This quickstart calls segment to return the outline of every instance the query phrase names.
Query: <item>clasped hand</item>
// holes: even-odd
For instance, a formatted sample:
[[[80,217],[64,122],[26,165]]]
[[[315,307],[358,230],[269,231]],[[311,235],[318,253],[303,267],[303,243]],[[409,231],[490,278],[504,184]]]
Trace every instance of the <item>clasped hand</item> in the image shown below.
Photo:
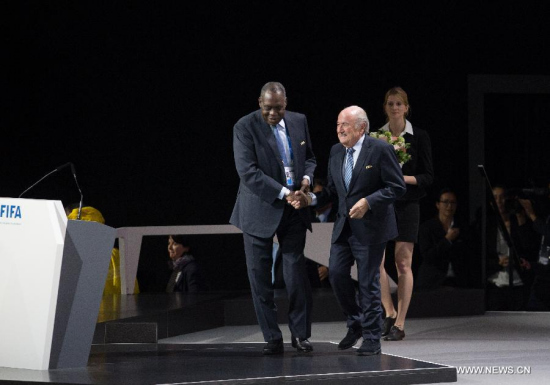
[[[296,209],[300,209],[308,206],[311,204],[312,198],[306,193],[301,190],[293,192],[291,192],[286,198],[287,202],[291,205]]]
[[[291,192],[286,197],[287,203],[291,205],[296,209],[304,208],[310,205],[313,199],[308,194],[310,190],[309,181],[307,178],[304,178],[301,183],[301,187],[299,191]]]

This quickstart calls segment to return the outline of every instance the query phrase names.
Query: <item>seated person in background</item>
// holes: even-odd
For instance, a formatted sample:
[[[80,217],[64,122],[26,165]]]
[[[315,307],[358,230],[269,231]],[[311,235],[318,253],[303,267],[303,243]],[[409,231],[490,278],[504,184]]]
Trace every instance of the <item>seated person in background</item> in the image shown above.
[[[312,214],[312,222],[321,223],[334,222],[336,217],[337,211],[332,209],[334,203],[330,202],[324,206],[320,207],[314,206],[310,207]],[[327,182],[325,178],[315,178],[314,181],[312,192],[315,193],[322,191]]]
[[[418,243],[422,257],[422,261],[416,281],[416,287],[421,290],[430,290],[443,286],[466,287],[468,278],[468,262],[470,254],[463,237],[468,231],[461,231],[462,226],[455,217],[457,206],[457,195],[450,189],[446,188],[440,191],[436,205],[438,211],[437,216],[425,222],[420,226]]]
[[[118,247],[114,247],[112,250],[110,263],[105,285],[103,295],[121,294],[120,265],[120,255]],[[81,220],[88,221],[93,221],[105,224],[104,218],[100,211],[90,206],[83,206],[81,212]],[[69,220],[77,220],[79,204],[72,204],[65,207]],[[135,282],[133,294],[139,294],[139,286],[136,278]]]
[[[195,259],[190,253],[190,246],[183,235],[170,235],[168,241],[168,253],[170,258],[169,265],[173,271],[165,291],[170,292],[195,293],[207,289],[198,265]]]
[[[550,311],[550,219],[550,215],[541,215],[541,206],[537,207],[536,203],[543,203],[542,201],[533,203],[530,199],[519,199],[520,204],[524,209],[527,215],[531,220],[533,224],[533,228],[538,234],[542,236],[540,244],[538,262],[533,267],[535,277],[531,289],[527,306],[527,310],[534,311]],[[550,194],[548,197],[549,201],[545,202],[547,206],[550,201]]]
[[[511,197],[503,186],[493,186],[493,194],[497,206],[494,210],[488,209],[487,214],[486,247],[487,291],[487,310],[524,310],[529,293],[533,278],[532,264],[536,262],[539,241],[530,221],[525,212],[515,197]],[[510,288],[509,265],[512,252],[497,224],[497,217],[500,216],[515,247],[519,264],[514,266],[512,277],[513,286]]]

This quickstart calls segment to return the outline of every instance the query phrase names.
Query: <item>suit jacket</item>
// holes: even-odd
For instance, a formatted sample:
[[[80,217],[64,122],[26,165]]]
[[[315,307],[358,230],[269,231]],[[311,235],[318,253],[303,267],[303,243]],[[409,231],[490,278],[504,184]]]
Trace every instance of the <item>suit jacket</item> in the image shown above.
[[[278,198],[280,192],[285,183],[284,167],[272,129],[264,120],[259,109],[242,118],[235,124],[233,132],[233,146],[236,169],[240,179],[239,190],[230,223],[236,226],[246,233],[263,238],[268,238],[273,236],[281,220],[286,202]],[[286,111],[284,119],[291,144],[294,159],[295,182],[299,188],[303,176],[307,175],[313,182],[313,173],[316,166],[316,161],[312,150],[306,117],[302,114]],[[311,231],[310,210],[299,210],[299,215]]]
[[[406,189],[402,172],[395,154],[393,146],[381,140],[366,135],[358,158],[353,171],[349,191],[346,191],[342,173],[344,160],[346,152],[343,145],[337,144],[332,147],[330,155],[327,177],[327,186],[317,196],[318,204],[322,205],[326,204],[326,200],[338,201],[337,209],[338,211],[332,236],[332,243],[336,242],[342,231],[345,223],[349,216],[349,210],[362,198],[367,198],[369,209],[362,219],[349,219],[352,232],[362,244],[367,245],[383,243],[398,236],[393,202],[405,193]]]
[[[434,177],[430,137],[426,131],[414,126],[407,120],[407,125],[411,125],[414,135],[407,132],[403,135],[405,142],[411,145],[406,152],[411,155],[411,159],[403,165],[402,170],[403,174],[416,177],[417,185],[410,184],[406,185],[407,191],[399,200],[408,201],[412,201],[419,200],[426,195],[426,188],[432,184]],[[380,129],[385,131],[389,130],[389,122]]]
[[[422,261],[414,284],[419,288],[435,288],[441,285],[446,279],[450,263],[454,273],[456,285],[462,287],[468,286],[469,272],[475,270],[470,268],[472,251],[468,247],[468,235],[469,231],[456,219],[455,226],[460,229],[459,237],[451,243],[445,238],[446,232],[438,217],[435,217],[426,221],[420,226],[418,242]]]
[[[430,139],[427,132],[416,127],[413,127],[414,135],[407,133],[404,134],[405,141],[411,145],[407,152],[411,155],[411,159],[403,165],[402,171],[404,175],[410,175],[415,177],[417,181],[417,185],[407,185],[407,192],[399,200],[411,201],[418,200],[426,196],[426,188],[432,184],[434,176],[433,166],[432,162],[431,145]]]
[[[191,255],[189,258],[185,258],[184,262],[173,271],[167,286],[167,291],[187,293],[194,293],[206,290],[206,285],[200,269],[195,259]],[[169,287],[173,284],[173,288]]]

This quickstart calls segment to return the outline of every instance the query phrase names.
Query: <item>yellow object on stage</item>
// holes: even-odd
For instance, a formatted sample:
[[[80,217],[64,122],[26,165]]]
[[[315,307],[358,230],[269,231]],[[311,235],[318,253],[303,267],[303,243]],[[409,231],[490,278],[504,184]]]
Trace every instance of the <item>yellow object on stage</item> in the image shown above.
[[[121,294],[120,265],[120,254],[118,248],[113,248],[106,281],[103,294]],[[84,206],[81,211],[81,220],[89,221],[93,221],[105,224],[105,220],[100,211],[90,206]],[[78,208],[74,208],[68,216],[68,219],[76,220],[78,215]],[[139,294],[139,286],[136,278],[133,294]]]

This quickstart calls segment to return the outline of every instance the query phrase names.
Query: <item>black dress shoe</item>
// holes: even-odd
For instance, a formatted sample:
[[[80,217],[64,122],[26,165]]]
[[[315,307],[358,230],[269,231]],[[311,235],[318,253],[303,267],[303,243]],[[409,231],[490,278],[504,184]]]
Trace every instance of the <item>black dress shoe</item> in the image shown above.
[[[361,356],[366,356],[377,355],[381,353],[381,345],[379,340],[363,340],[361,347],[357,350],[357,354]]]
[[[404,339],[405,335],[405,331],[400,329],[396,326],[392,326],[392,327],[389,334],[385,337],[384,338],[385,341],[399,341]]]
[[[388,335],[389,334],[392,327],[395,323],[396,322],[396,318],[386,317],[384,320],[382,333],[381,336],[384,337]]]
[[[350,327],[347,334],[344,338],[339,344],[338,347],[339,350],[343,350],[348,349],[354,346],[362,335],[361,328],[353,329],[355,328]]]
[[[265,355],[269,355],[282,354],[284,351],[283,339],[279,340],[270,341],[264,346],[263,350],[263,354]]]
[[[314,349],[313,348],[310,342],[306,339],[299,339],[293,336],[291,338],[291,343],[293,348],[296,348],[298,352],[310,352]]]

